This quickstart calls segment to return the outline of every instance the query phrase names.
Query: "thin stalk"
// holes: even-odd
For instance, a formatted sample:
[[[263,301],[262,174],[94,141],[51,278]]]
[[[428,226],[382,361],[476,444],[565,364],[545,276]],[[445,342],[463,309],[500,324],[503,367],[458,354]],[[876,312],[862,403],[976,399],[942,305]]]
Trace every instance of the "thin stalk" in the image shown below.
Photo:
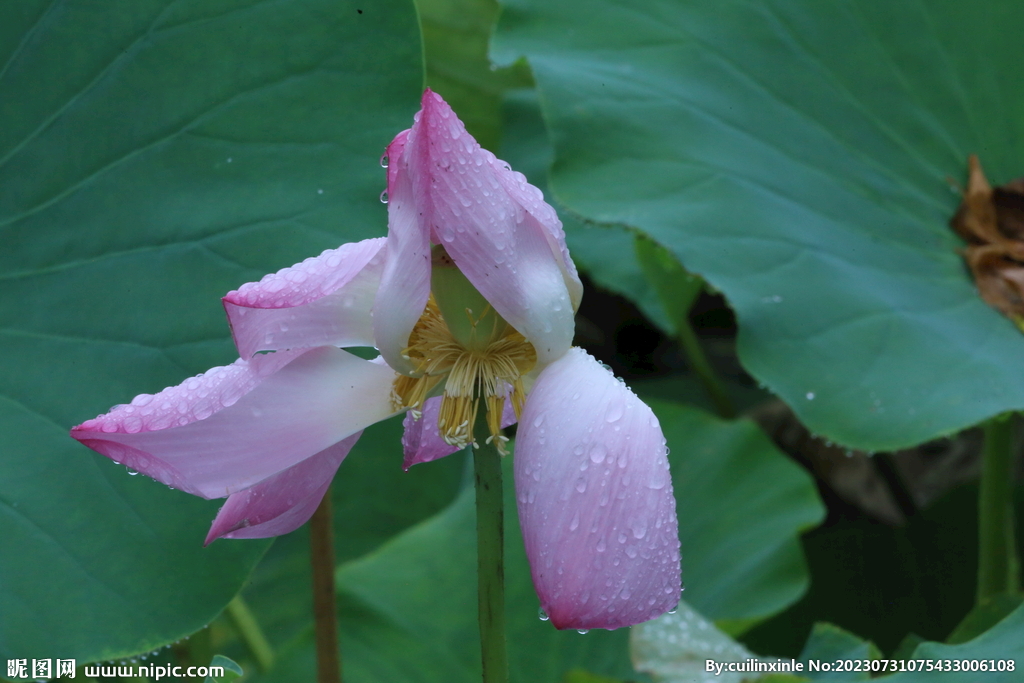
[[[504,574],[503,553],[504,546],[503,523],[503,503],[501,457],[494,443],[486,444],[483,438],[478,438],[479,447],[473,449],[474,461],[477,523],[478,567],[478,610],[484,683],[506,683],[508,679],[508,666],[505,630]],[[486,433],[486,429],[478,429],[478,434]]]
[[[712,401],[719,416],[728,419],[736,417],[736,410],[733,404],[707,358],[696,334],[687,317],[681,316],[676,321],[677,337],[690,363],[691,367],[700,380]]]
[[[317,683],[342,683],[340,647],[339,649],[334,577],[335,573],[335,556],[333,546],[333,518],[330,488],[310,520],[310,557],[312,568],[312,582],[317,665]]]
[[[995,417],[984,425],[985,438],[979,496],[979,554],[977,596],[978,603],[1001,593],[1016,593],[1019,589],[1019,562],[1016,554],[1014,513],[1012,504],[1013,480],[1012,422],[1004,417]]]
[[[274,657],[273,651],[262,630],[258,621],[240,594],[229,603],[226,610],[239,633],[257,662],[260,669],[265,672],[272,668]]]

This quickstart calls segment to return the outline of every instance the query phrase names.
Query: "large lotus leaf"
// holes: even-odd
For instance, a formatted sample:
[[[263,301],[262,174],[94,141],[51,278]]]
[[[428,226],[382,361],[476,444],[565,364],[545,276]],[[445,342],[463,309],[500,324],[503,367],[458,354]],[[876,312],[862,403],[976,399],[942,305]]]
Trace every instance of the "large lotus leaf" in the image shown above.
[[[387,217],[377,198],[385,180],[376,160],[391,137],[410,123],[423,77],[418,32],[412,3],[297,0],[292,2],[147,0],[113,4],[40,0],[2,4],[0,11],[0,275],[0,434],[0,657],[74,657],[80,661],[131,654],[195,631],[221,610],[242,583],[267,544],[219,542],[204,550],[200,545],[217,507],[127,473],[68,439],[67,428],[141,392],[153,392],[234,357],[218,298],[231,288],[344,241],[383,233]]]
[[[740,317],[739,353],[748,370],[790,403],[810,429],[867,450],[906,446],[1024,405],[1024,341],[1013,325],[980,301],[957,251],[961,244],[946,225],[960,200],[949,179],[963,181],[968,154],[977,152],[995,184],[1024,174],[1024,90],[1016,86],[1024,45],[1015,29],[1019,6],[1011,0],[992,0],[971,4],[948,0],[919,3],[784,1],[586,0],[507,0],[492,51],[498,62],[528,56],[557,153],[551,183],[558,200],[589,219],[635,225],[672,250],[685,265],[725,293]]]

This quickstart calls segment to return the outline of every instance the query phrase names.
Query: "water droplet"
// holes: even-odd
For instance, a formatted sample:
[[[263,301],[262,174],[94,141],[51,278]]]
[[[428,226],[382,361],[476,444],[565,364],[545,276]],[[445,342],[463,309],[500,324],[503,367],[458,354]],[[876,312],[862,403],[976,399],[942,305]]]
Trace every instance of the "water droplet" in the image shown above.
[[[387,168],[389,164],[389,159],[387,154],[385,154],[380,157],[380,161],[379,162],[381,167],[383,168]]]
[[[538,618],[542,621],[549,621],[550,618],[543,608],[538,608]]]
[[[605,446],[601,444],[595,444],[590,451],[590,458],[596,465],[604,461],[607,454],[607,450]]]
[[[380,199],[381,203],[386,204],[388,203],[389,199],[387,189],[380,194]]]
[[[678,609],[678,607],[675,607],[667,612],[667,614],[673,615],[677,613]]]
[[[578,528],[580,521],[580,516],[578,510],[574,516],[569,527],[570,531],[574,531]]]
[[[624,408],[622,404],[616,403],[610,406],[606,414],[605,418],[608,423],[613,423],[622,418],[624,412]]]
[[[806,395],[806,399],[809,400],[814,400],[815,396],[815,392],[807,392]]]
[[[579,477],[577,481],[575,487],[578,492],[581,493],[585,492],[587,487],[587,482],[583,477]]]
[[[584,635],[588,633],[589,631],[589,629],[578,629],[578,633],[582,635]]]
[[[126,467],[126,469],[127,473],[131,476],[135,476],[139,474],[139,472],[132,469],[128,467]]]

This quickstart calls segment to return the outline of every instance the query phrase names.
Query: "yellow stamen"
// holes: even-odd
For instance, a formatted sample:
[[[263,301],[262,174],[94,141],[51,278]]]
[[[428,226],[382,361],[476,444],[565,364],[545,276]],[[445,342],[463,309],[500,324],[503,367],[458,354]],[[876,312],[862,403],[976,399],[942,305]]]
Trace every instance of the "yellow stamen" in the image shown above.
[[[402,353],[415,365],[411,375],[398,375],[393,386],[392,401],[395,409],[410,408],[416,418],[424,403],[444,378],[444,385],[438,423],[440,433],[447,443],[460,447],[474,443],[473,431],[481,397],[487,410],[488,443],[495,441],[501,453],[508,438],[501,435],[501,418],[506,398],[511,393],[512,406],[519,418],[525,399],[522,377],[534,367],[537,358],[534,348],[524,337],[487,307],[477,316],[469,309],[464,309],[471,326],[468,346],[460,342],[451,332],[432,295],[423,313],[410,335],[409,345]]]

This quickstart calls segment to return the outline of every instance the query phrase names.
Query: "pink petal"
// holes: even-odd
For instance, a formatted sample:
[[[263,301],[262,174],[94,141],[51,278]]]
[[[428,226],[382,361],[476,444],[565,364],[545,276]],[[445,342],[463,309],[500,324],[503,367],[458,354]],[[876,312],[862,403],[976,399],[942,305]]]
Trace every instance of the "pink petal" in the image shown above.
[[[438,419],[442,397],[434,397],[426,400],[422,408],[422,416],[416,419],[411,410],[407,412],[403,422],[404,428],[403,441],[404,457],[403,468],[407,470],[414,465],[439,459],[455,453],[460,449],[445,442],[441,436],[438,426]],[[501,426],[506,428],[516,423],[516,417],[511,401],[506,401],[503,412]]]
[[[429,230],[434,243],[442,244],[468,279],[503,317],[534,344],[541,366],[561,356],[569,349],[574,331],[574,311],[583,290],[567,250],[561,225],[553,209],[543,201],[543,194],[487,151],[483,150],[440,96],[428,90],[423,97],[421,114],[410,132],[401,162],[408,165],[421,230]]]
[[[680,561],[676,514],[665,441],[659,424],[651,409],[584,351],[575,348],[542,371],[527,400],[518,431],[515,452],[515,478],[519,516],[534,583],[543,608],[557,628],[617,628],[643,622],[675,607],[681,595]]]
[[[347,244],[266,276],[256,283],[248,283],[226,295],[223,301],[236,345],[243,360],[250,358],[258,351],[305,348],[324,345],[341,346],[372,346],[374,342],[370,312],[377,290],[383,265],[384,237]]]
[[[204,544],[207,545],[218,538],[266,538],[289,533],[309,520],[324,496],[339,466],[361,435],[361,430],[313,456],[269,478],[250,488],[230,495],[216,517]]]
[[[280,351],[219,368],[153,395],[140,395],[129,405],[117,406],[109,412],[73,428],[70,435],[94,450],[166,484],[206,498],[223,497],[248,488],[320,452],[369,425],[393,414],[389,397],[395,373],[387,366],[366,361],[334,347],[320,347],[304,351]]]
[[[409,130],[399,133],[385,151],[389,159],[387,191],[389,196],[388,219],[387,255],[373,309],[373,327],[376,345],[389,365],[397,370],[407,372],[413,367],[401,352],[407,347],[410,334],[426,305],[430,290],[430,249],[429,232],[421,228],[418,215],[423,209],[417,205],[413,193],[412,180],[403,161]]]

